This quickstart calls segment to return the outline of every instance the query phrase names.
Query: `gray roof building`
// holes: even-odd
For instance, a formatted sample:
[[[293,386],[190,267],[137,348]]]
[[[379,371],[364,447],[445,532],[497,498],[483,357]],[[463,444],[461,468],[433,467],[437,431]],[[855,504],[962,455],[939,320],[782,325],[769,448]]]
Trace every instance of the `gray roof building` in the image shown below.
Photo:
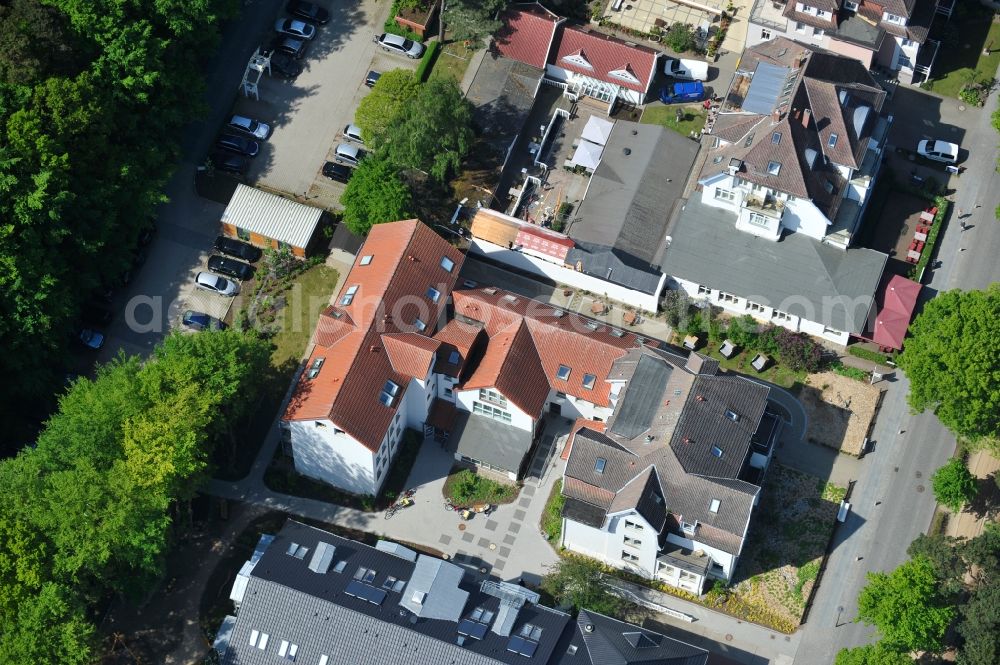
[[[703,204],[698,197],[691,197],[672,228],[672,241],[663,258],[663,271],[672,276],[720,290],[807,320],[816,321],[832,329],[854,333],[864,329],[887,257],[884,253],[864,248],[854,248],[844,251],[818,241],[803,234],[789,233],[776,242],[733,230],[733,213]]]
[[[537,594],[517,585],[491,581],[474,584],[459,566],[405,548],[382,543],[375,548],[290,520],[267,546],[253,568],[237,617],[227,617],[215,645],[224,665],[252,665],[291,661],[313,665],[522,665],[527,663],[580,665],[650,663],[705,665],[708,653],[656,633],[591,612],[581,613],[586,623],[573,622],[567,614],[539,605]]]
[[[492,467],[517,473],[532,443],[532,432],[483,416],[457,409],[454,424],[450,439],[456,443],[456,453],[480,463],[484,463]]]

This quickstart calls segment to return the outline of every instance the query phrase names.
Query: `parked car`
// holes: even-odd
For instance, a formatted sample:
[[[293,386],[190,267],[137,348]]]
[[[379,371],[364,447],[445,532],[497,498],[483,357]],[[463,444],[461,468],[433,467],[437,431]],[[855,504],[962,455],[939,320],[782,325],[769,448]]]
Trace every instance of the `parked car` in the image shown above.
[[[425,49],[423,44],[405,38],[401,36],[390,33],[384,33],[375,37],[375,40],[383,50],[407,56],[412,59],[417,59],[423,56]]]
[[[276,21],[274,27],[275,30],[278,34],[304,40],[312,40],[316,34],[316,27],[313,25],[300,20],[282,18]]]
[[[353,169],[345,165],[334,162],[326,161],[322,169],[323,175],[338,182],[347,183],[353,173]]]
[[[364,83],[368,88],[372,88],[377,82],[381,76],[381,72],[374,70],[370,70],[366,76]]]
[[[227,129],[248,135],[259,140],[266,140],[270,134],[270,126],[266,124],[245,116],[239,115],[232,115],[227,124]]]
[[[704,61],[683,58],[679,59],[671,58],[665,58],[664,73],[668,76],[678,79],[687,80],[696,80],[703,81],[707,80],[708,74],[708,63]]]
[[[77,333],[77,338],[78,342],[88,349],[96,351],[103,347],[105,340],[105,335],[98,331],[88,328],[82,328]]]
[[[330,12],[314,3],[298,0],[291,0],[286,6],[286,11],[295,17],[319,24],[326,24],[330,18]]]
[[[247,280],[253,277],[255,270],[253,266],[244,262],[218,255],[213,255],[208,260],[207,266],[210,271],[242,280]]]
[[[81,319],[87,324],[101,327],[106,326],[113,320],[114,314],[112,310],[99,303],[88,303],[81,309]]]
[[[281,77],[289,80],[294,79],[302,72],[303,68],[302,64],[287,54],[280,52],[276,52],[271,54],[271,71]]]
[[[196,277],[196,286],[202,289],[208,290],[224,296],[236,296],[239,292],[239,285],[235,282],[220,276],[207,272],[199,272]]]
[[[216,146],[224,150],[249,157],[255,157],[259,151],[259,144],[251,139],[233,134],[221,134],[216,141]]]
[[[241,259],[250,263],[254,263],[260,259],[262,255],[262,250],[249,244],[235,239],[219,235],[214,242],[214,248],[218,251],[223,254]]]
[[[273,44],[274,51],[277,53],[283,53],[297,60],[304,57],[306,43],[304,40],[291,37],[279,37]]]
[[[958,162],[959,149],[958,145],[940,140],[923,140],[918,143],[917,149],[917,153],[921,156],[927,159],[948,164],[954,164]]]
[[[236,154],[219,151],[214,151],[209,157],[210,162],[216,170],[223,172],[239,175],[245,174],[249,163],[245,157]]]
[[[353,124],[349,124],[342,130],[342,136],[349,141],[352,141],[363,145],[364,143],[361,133],[361,128]]]
[[[223,330],[227,328],[226,324],[216,318],[204,313],[192,310],[186,310],[182,318],[182,323],[186,326],[199,331],[208,329],[215,330]]]
[[[367,154],[365,150],[355,145],[348,143],[340,143],[335,150],[334,160],[340,163],[355,167],[365,158]]]
[[[699,102],[706,98],[703,84],[700,80],[691,82],[679,82],[671,83],[663,87],[660,94],[660,100],[665,104],[684,103]]]

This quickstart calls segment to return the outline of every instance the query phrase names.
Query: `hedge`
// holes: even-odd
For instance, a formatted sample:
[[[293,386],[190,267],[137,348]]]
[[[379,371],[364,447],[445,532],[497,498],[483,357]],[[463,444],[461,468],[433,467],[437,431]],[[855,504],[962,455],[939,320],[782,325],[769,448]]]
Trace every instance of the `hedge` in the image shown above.
[[[425,82],[433,66],[440,48],[440,42],[433,41],[428,43],[425,51],[418,66],[415,71],[415,77],[417,81],[421,83]]]
[[[887,364],[888,361],[892,360],[892,356],[891,356],[862,347],[852,346],[847,349],[851,355],[880,364]]]

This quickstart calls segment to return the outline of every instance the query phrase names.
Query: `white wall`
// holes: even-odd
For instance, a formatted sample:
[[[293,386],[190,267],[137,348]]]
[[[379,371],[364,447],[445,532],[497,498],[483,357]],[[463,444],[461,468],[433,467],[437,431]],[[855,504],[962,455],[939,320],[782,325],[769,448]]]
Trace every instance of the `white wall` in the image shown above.
[[[520,409],[514,403],[507,399],[507,405],[503,410],[511,414],[511,421],[510,425],[526,431],[534,432],[536,420],[541,414],[537,414],[533,417]],[[474,390],[456,391],[455,394],[457,407],[469,412],[473,412],[473,402],[477,401],[497,408],[501,408],[489,401],[479,399],[479,389]]]
[[[596,294],[602,294],[614,300],[646,311],[655,312],[658,305],[659,295],[665,285],[665,275],[661,277],[655,294],[648,294],[612,283],[574,270],[560,263],[554,263],[477,238],[472,238],[470,249],[474,253],[487,256],[494,260],[575,288],[586,290]]]
[[[789,231],[801,233],[821,241],[826,235],[830,220],[817,208],[813,202],[807,199],[795,198],[794,200],[786,201],[784,213],[782,217],[782,225]]]
[[[697,541],[697,536],[693,539],[678,536],[670,532],[667,536],[667,541],[681,547],[691,550],[692,552],[701,550],[711,557],[714,562],[722,566],[726,580],[729,580],[731,577],[739,557]]]
[[[551,389],[546,404],[559,404],[561,408],[561,416],[573,420],[580,418],[593,419],[598,418],[605,422],[609,419],[613,412],[612,408],[598,406],[584,399],[571,395],[558,396],[557,391]]]
[[[298,473],[321,481],[355,494],[377,494],[374,466],[374,455],[370,450],[342,431],[338,433],[330,420],[294,421],[288,423],[290,430],[294,464]]]
[[[569,85],[580,84],[586,84],[591,81],[595,83],[617,91],[617,98],[623,99],[632,104],[642,104],[645,100],[644,93],[634,91],[619,85],[570,71],[556,65],[547,64],[545,70],[546,77]],[[645,85],[645,80],[640,84]],[[658,59],[656,67],[660,61]]]

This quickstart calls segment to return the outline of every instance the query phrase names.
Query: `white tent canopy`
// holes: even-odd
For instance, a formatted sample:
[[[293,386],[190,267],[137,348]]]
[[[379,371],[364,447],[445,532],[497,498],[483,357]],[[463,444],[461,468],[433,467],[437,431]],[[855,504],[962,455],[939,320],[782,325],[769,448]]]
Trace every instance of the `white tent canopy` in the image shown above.
[[[608,139],[612,130],[614,123],[610,121],[602,119],[596,116],[591,116],[586,124],[581,137],[583,139],[602,146],[606,145]]]
[[[582,166],[588,169],[595,170],[600,162],[604,147],[586,140],[582,140],[578,145],[571,161],[575,165]]]

